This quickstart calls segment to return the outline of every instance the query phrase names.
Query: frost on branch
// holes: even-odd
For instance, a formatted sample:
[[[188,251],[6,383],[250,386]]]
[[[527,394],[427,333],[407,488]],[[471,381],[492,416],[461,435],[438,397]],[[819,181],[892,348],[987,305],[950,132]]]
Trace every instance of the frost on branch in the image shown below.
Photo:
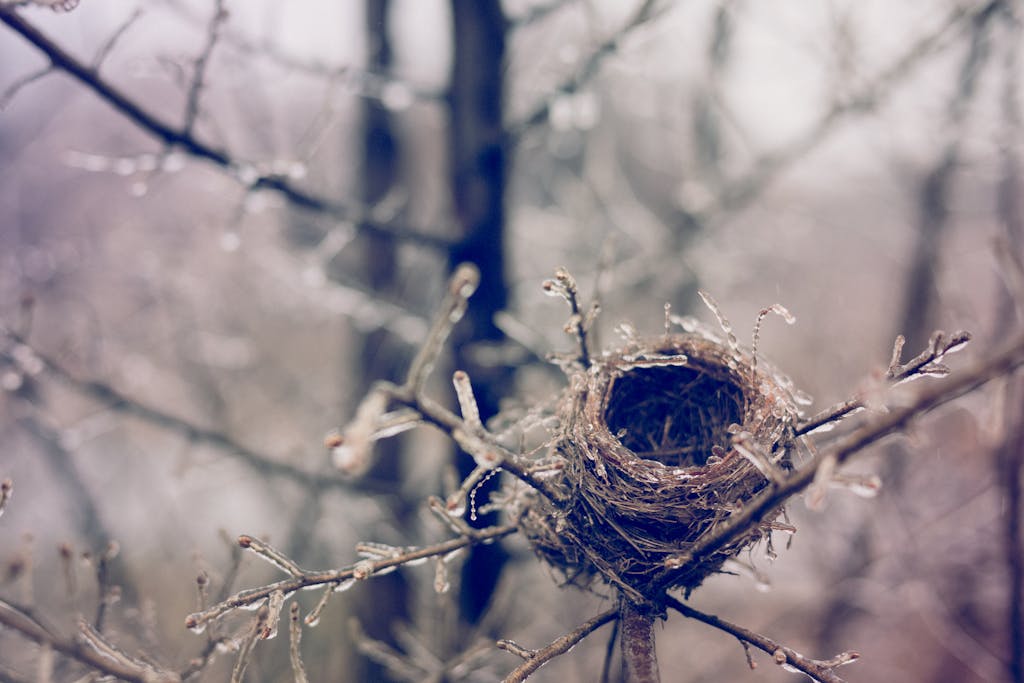
[[[567,375],[567,386],[557,397],[526,411],[517,425],[504,418],[483,425],[469,374],[457,369],[451,377],[458,413],[427,396],[426,387],[451,330],[463,315],[480,274],[469,266],[456,269],[436,320],[401,384],[379,382],[373,387],[344,431],[328,438],[335,464],[352,474],[368,467],[374,441],[424,423],[439,429],[475,459],[476,467],[444,497],[430,495],[426,505],[453,537],[420,549],[363,541],[355,548],[361,558],[343,569],[306,571],[267,543],[246,535],[238,543],[280,569],[285,578],[265,586],[243,591],[189,616],[186,624],[195,631],[239,608],[257,612],[238,639],[235,678],[240,680],[255,642],[274,636],[285,603],[299,590],[320,589],[320,599],[303,620],[291,609],[292,667],[298,681],[304,678],[296,629],[315,625],[334,594],[397,569],[433,561],[432,590],[445,595],[451,590],[451,566],[473,545],[490,543],[519,531],[536,553],[570,584],[611,588],[620,604],[536,651],[504,640],[500,647],[525,659],[505,680],[519,681],[605,623],[629,615],[642,631],[669,608],[733,635],[745,645],[766,651],[780,666],[795,669],[825,683],[840,681],[832,669],[856,659],[856,652],[816,661],[751,631],[696,611],[669,593],[678,588],[686,595],[744,550],[764,539],[772,556],[772,532],[794,533],[783,508],[791,497],[805,491],[811,507],[820,506],[828,489],[838,486],[869,497],[880,489],[878,477],[847,474],[840,470],[850,455],[905,425],[904,408],[819,451],[809,435],[862,409],[864,400],[857,397],[805,420],[800,409],[811,401],[757,352],[762,322],[773,312],[791,324],[795,318],[778,303],[759,311],[749,349],[741,346],[720,306],[707,293],[700,294],[718,322],[717,331],[666,309],[665,333],[646,338],[627,325],[622,345],[598,354],[588,348],[587,332],[594,317],[582,314],[576,281],[562,269],[543,288],[567,301],[572,312],[566,328],[579,341],[578,355],[555,361]],[[963,346],[969,335],[936,333],[923,353],[903,364],[899,339],[883,381],[885,389],[915,377],[944,375],[943,357]],[[1019,349],[944,393],[918,399],[923,411],[1024,362]],[[467,522],[484,510],[504,513],[504,524],[477,530]],[[503,472],[514,481],[480,501],[476,496],[482,485]],[[366,641],[361,644],[395,666],[404,665],[400,655]],[[521,435],[538,425],[546,434],[530,447]]]

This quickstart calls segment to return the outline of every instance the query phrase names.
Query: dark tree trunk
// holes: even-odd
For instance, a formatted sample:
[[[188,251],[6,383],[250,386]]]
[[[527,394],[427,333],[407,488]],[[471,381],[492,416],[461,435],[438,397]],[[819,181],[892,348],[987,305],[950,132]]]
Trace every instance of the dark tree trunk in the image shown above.
[[[506,151],[503,140],[503,86],[506,24],[499,0],[452,0],[453,40],[454,50],[450,92],[449,173],[455,217],[462,231],[459,243],[450,252],[450,266],[467,261],[475,263],[481,271],[480,287],[470,303],[467,320],[454,340],[454,360],[456,367],[470,373],[483,420],[497,414],[499,398],[505,394],[511,381],[511,369],[482,364],[471,351],[471,344],[501,343],[503,335],[493,322],[493,315],[507,306],[504,254],[504,197],[507,169]],[[505,552],[498,544],[475,548],[463,568],[460,599],[463,616],[470,623],[475,623],[486,609],[505,561]],[[459,470],[465,475],[474,465],[468,456],[460,455]],[[477,500],[486,500],[489,490],[483,489],[477,492]],[[482,516],[476,523],[484,526],[494,520]]]

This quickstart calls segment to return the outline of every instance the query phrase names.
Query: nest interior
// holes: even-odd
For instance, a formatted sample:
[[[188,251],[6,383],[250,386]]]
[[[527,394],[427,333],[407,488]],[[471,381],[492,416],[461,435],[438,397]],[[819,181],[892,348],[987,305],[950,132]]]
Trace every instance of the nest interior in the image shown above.
[[[541,500],[520,522],[538,554],[576,584],[587,585],[599,576],[635,600],[657,600],[667,587],[694,588],[727,560],[764,535],[758,525],[702,560],[678,567],[667,559],[677,557],[768,484],[764,473],[733,447],[734,432],[743,432],[750,445],[785,467],[796,413],[778,376],[753,365],[733,348],[705,335],[685,334],[634,345],[605,355],[571,383],[563,403],[562,437],[556,447],[565,460],[562,485],[567,494],[562,505]]]
[[[613,381],[603,418],[612,434],[639,458],[655,460],[672,467],[705,465],[712,452],[713,446],[727,447],[729,443],[728,426],[742,423],[745,400],[743,388],[728,377],[722,377],[686,365],[634,369]]]

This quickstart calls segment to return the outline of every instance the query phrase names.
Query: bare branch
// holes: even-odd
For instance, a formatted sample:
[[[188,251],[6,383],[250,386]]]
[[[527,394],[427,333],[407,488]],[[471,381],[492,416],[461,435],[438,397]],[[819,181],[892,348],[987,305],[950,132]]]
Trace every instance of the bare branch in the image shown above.
[[[519,121],[511,124],[507,129],[506,136],[509,142],[514,144],[527,132],[547,121],[553,106],[560,98],[577,92],[587,85],[596,75],[604,61],[617,52],[625,38],[634,30],[650,21],[654,15],[655,0],[643,0],[627,21],[613,34],[596,47],[584,61],[578,71],[557,87],[549,94],[528,114]]]
[[[56,70],[51,65],[30,73],[16,80],[0,94],[0,111],[6,109],[20,91],[23,88],[41,79]]]
[[[43,34],[14,10],[0,7],[0,20],[31,43],[49,59],[53,67],[67,73],[92,91],[135,125],[167,146],[179,148],[191,156],[214,164],[238,177],[249,190],[271,190],[281,195],[294,207],[352,222],[361,230],[370,234],[392,237],[444,252],[450,245],[450,241],[424,230],[399,226],[392,223],[375,221],[370,210],[339,203],[329,198],[316,195],[293,185],[289,179],[275,174],[256,174],[252,179],[245,173],[238,173],[246,165],[231,155],[227,150],[211,146],[197,138],[186,128],[177,128],[163,121],[109,82],[93,68],[85,65]]]
[[[238,459],[254,469],[268,476],[280,476],[308,486],[325,487],[351,487],[349,483],[340,477],[321,472],[310,472],[255,451],[239,443],[223,433],[196,425],[184,419],[171,415],[124,394],[109,384],[96,380],[86,380],[78,378],[56,361],[35,349],[30,350],[41,361],[49,376],[78,393],[101,403],[114,412],[139,418],[151,424],[180,434],[186,439],[206,443]],[[5,334],[18,343],[30,348],[19,336],[0,328],[0,333]],[[0,351],[0,357],[8,358],[7,352]]]
[[[837,466],[841,465],[852,456],[880,440],[905,428],[911,421],[933,409],[967,394],[994,379],[1011,373],[1024,364],[1024,337],[1019,337],[1015,342],[991,357],[978,362],[947,381],[923,391],[908,405],[894,410],[865,425],[816,455],[804,467],[787,477],[783,483],[767,488],[708,534],[697,540],[689,551],[671,559],[672,566],[678,566],[699,561],[736,537],[792,496],[807,488],[814,480],[817,471],[827,459],[834,459]]]
[[[223,0],[216,0],[213,15],[207,27],[206,41],[200,54],[196,59],[194,63],[192,80],[187,95],[184,117],[184,121],[182,129],[186,135],[191,135],[199,112],[199,102],[205,82],[207,68],[214,49],[217,43],[221,29],[228,16]]]
[[[97,71],[101,68],[102,64],[113,50],[117,43],[127,32],[134,23],[143,16],[143,11],[137,8],[106,41],[97,52],[94,57],[92,63],[92,68]]]
[[[456,268],[449,281],[446,294],[432,327],[420,349],[410,365],[403,389],[413,393],[420,393],[439,356],[455,324],[464,316],[468,306],[468,300],[476,290],[480,282],[480,273],[478,268],[470,263],[463,263]]]
[[[591,363],[587,340],[588,327],[592,321],[587,319],[580,306],[578,289],[576,281],[566,269],[561,267],[556,270],[554,279],[545,281],[542,286],[546,293],[564,298],[570,307],[571,315],[565,329],[566,332],[575,336],[579,345],[579,363],[585,368],[589,367]]]
[[[31,612],[0,599],[0,623],[30,640],[77,661],[95,671],[133,683],[165,683],[180,682],[181,678],[175,673],[159,671],[148,665],[122,653],[108,643],[85,623],[81,623],[81,640],[73,640],[60,637],[34,617]]]
[[[666,603],[687,617],[701,622],[723,631],[737,638],[746,647],[752,645],[772,656],[776,664],[793,668],[822,683],[842,683],[843,680],[831,670],[836,667],[854,661],[861,656],[854,652],[845,652],[827,661],[822,661],[810,659],[789,648],[785,647],[762,635],[724,620],[716,616],[703,613],[668,595]],[[748,653],[748,661],[753,665]]]
[[[558,656],[564,654],[595,630],[617,617],[619,611],[617,607],[608,610],[585,622],[570,632],[558,638],[548,645],[538,650],[528,650],[508,640],[498,640],[497,647],[522,657],[526,660],[514,670],[504,679],[504,683],[521,683],[546,663]]]
[[[510,524],[475,531],[472,536],[465,536],[422,548],[408,550],[397,556],[374,561],[364,560],[345,568],[322,571],[311,571],[261,587],[242,591],[205,610],[189,615],[186,620],[186,626],[193,630],[200,630],[214,620],[235,609],[258,604],[267,599],[277,590],[287,595],[302,588],[342,583],[354,579],[366,578],[417,560],[448,554],[453,551],[481,543],[486,543],[516,532],[517,526]]]
[[[301,651],[302,622],[300,618],[300,609],[298,603],[293,602],[290,608],[290,646],[289,650],[290,654],[290,660],[293,672],[295,683],[307,683],[308,679],[302,660]]]
[[[904,364],[900,363],[905,339],[901,335],[895,339],[892,357],[885,377],[894,386],[927,376],[942,377],[948,375],[949,369],[941,362],[946,355],[960,350],[970,341],[971,336],[968,332],[960,331],[948,336],[944,332],[938,331],[932,334],[927,347],[917,356]],[[811,417],[799,425],[795,431],[798,436],[814,432],[830,425],[864,408],[866,403],[860,398],[853,398],[835,405]]]

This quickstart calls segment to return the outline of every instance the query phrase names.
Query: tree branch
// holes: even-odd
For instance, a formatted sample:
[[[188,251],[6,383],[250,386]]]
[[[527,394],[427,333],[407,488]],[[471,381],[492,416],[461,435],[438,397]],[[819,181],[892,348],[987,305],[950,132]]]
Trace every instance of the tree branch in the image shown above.
[[[448,554],[459,549],[482,543],[486,543],[517,532],[517,525],[509,524],[476,531],[471,536],[467,535],[422,548],[408,550],[390,557],[374,560],[364,560],[346,568],[320,571],[304,571],[299,575],[260,587],[241,591],[209,608],[189,615],[186,620],[186,627],[193,630],[201,630],[212,621],[235,609],[258,604],[279,590],[286,595],[305,588],[326,585],[334,586],[348,581],[362,580],[417,560]],[[249,547],[259,553],[256,548]]]
[[[566,653],[587,636],[598,628],[616,618],[619,612],[618,608],[612,608],[585,622],[572,631],[558,638],[548,645],[538,650],[528,650],[509,640],[498,641],[497,646],[502,649],[521,657],[526,660],[514,670],[504,679],[503,683],[521,683],[546,663],[558,656]]]
[[[36,643],[50,648],[100,673],[133,683],[165,683],[180,682],[180,677],[175,673],[157,670],[150,666],[120,653],[83,622],[80,625],[80,637],[76,639],[66,639],[57,635],[33,616],[30,611],[0,599],[0,623]]]
[[[821,683],[844,683],[832,670],[834,667],[854,661],[861,656],[856,652],[845,652],[828,661],[820,661],[807,658],[793,650],[778,644],[774,641],[753,631],[731,623],[716,616],[703,613],[670,596],[666,600],[667,604],[689,618],[697,620],[732,635],[742,643],[752,645],[772,656],[776,664],[791,667],[804,673]]]
[[[184,438],[208,444],[232,456],[265,475],[287,478],[306,486],[351,488],[351,483],[341,477],[321,472],[311,472],[280,461],[244,446],[223,433],[196,425],[186,420],[169,414],[124,394],[109,384],[96,380],[80,379],[54,360],[31,347],[18,335],[0,328],[0,334],[30,349],[42,364],[47,374],[65,386],[106,406],[112,411],[125,415],[136,417],[161,428],[181,434]],[[0,351],[0,358],[16,363],[5,351]]]
[[[885,437],[904,429],[912,420],[937,407],[969,393],[994,379],[1011,373],[1024,364],[1024,335],[1000,352],[976,363],[953,378],[923,391],[907,406],[895,409],[861,428],[820,452],[805,466],[787,477],[781,484],[770,486],[708,534],[697,540],[689,551],[671,559],[673,566],[699,562],[709,554],[720,548],[757,523],[789,498],[805,489],[813,482],[818,470],[827,459],[834,459],[834,464],[838,467],[855,454]]]
[[[654,627],[655,615],[639,608],[627,599],[622,598],[619,611],[621,648],[623,663],[623,683],[660,683],[660,676],[655,648]]]
[[[49,59],[53,67],[64,71],[92,91],[140,129],[169,147],[179,148],[191,156],[211,163],[237,175],[245,164],[232,156],[227,150],[212,146],[195,137],[190,126],[176,127],[164,122],[105,79],[95,68],[87,66],[70,54],[10,8],[0,8],[0,21],[31,43]],[[242,181],[249,191],[270,190],[281,195],[294,207],[328,215],[336,219],[354,222],[359,230],[372,234],[387,236],[444,252],[450,247],[450,240],[421,230],[373,220],[371,211],[337,202],[294,186],[287,178],[272,174],[262,174],[249,181]]]

